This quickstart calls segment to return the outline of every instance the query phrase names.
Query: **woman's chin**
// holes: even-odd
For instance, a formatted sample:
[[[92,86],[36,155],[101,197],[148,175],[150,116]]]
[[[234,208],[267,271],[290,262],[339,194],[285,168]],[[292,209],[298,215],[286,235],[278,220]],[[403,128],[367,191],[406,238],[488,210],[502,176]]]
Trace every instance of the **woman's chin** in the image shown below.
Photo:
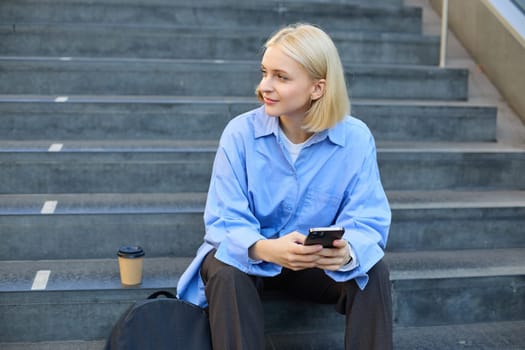
[[[270,116],[279,116],[280,114],[277,110],[276,108],[271,108],[273,107],[266,104],[265,105],[265,113]]]

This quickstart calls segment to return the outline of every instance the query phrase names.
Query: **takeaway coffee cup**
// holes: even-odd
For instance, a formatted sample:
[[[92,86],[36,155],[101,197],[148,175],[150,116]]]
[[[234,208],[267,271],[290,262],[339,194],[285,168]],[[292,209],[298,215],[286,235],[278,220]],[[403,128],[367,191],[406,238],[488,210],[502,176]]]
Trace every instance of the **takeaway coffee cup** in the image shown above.
[[[118,255],[121,283],[125,285],[136,285],[142,283],[142,276],[143,258],[145,254],[143,250],[140,246],[124,246],[119,249],[117,256]]]

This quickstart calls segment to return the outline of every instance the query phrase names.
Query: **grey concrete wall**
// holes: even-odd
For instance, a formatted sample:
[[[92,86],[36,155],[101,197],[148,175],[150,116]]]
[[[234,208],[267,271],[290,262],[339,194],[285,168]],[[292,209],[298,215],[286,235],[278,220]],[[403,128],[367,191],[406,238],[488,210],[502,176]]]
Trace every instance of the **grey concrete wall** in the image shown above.
[[[508,103],[525,122],[525,39],[510,30],[504,21],[486,1],[480,0],[449,0],[449,27],[455,34],[489,78],[499,90]],[[442,0],[430,0],[432,7],[440,14],[442,6]]]

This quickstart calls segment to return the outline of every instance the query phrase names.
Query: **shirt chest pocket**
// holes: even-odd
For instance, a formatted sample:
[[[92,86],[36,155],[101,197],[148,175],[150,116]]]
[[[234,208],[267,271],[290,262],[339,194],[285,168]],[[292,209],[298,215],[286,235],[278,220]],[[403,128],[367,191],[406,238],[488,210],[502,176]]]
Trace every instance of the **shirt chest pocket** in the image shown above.
[[[300,221],[311,226],[327,226],[333,223],[336,217],[343,194],[336,194],[321,190],[315,189],[310,189],[306,191],[303,202],[299,204],[300,208],[299,213]]]

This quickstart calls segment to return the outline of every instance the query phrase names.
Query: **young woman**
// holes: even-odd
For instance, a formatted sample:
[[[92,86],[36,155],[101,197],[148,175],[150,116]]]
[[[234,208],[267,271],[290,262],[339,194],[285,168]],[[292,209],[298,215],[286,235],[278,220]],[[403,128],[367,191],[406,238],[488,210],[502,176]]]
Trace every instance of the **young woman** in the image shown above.
[[[180,279],[178,286],[179,298],[208,308],[214,349],[264,349],[264,316],[259,294],[269,289],[279,289],[292,296],[317,302],[335,304],[337,311],[346,315],[345,349],[392,349],[392,322],[389,271],[382,261],[390,224],[390,209],[380,180],[373,137],[365,124],[349,116],[349,103],[343,70],[337,50],[329,36],[317,27],[305,24],[285,27],[267,41],[261,64],[262,77],[256,92],[263,106],[234,118],[224,130],[216,156],[204,215],[206,234],[196,257]],[[309,227],[338,226],[346,229],[342,239],[335,240],[330,248],[303,244]]]

